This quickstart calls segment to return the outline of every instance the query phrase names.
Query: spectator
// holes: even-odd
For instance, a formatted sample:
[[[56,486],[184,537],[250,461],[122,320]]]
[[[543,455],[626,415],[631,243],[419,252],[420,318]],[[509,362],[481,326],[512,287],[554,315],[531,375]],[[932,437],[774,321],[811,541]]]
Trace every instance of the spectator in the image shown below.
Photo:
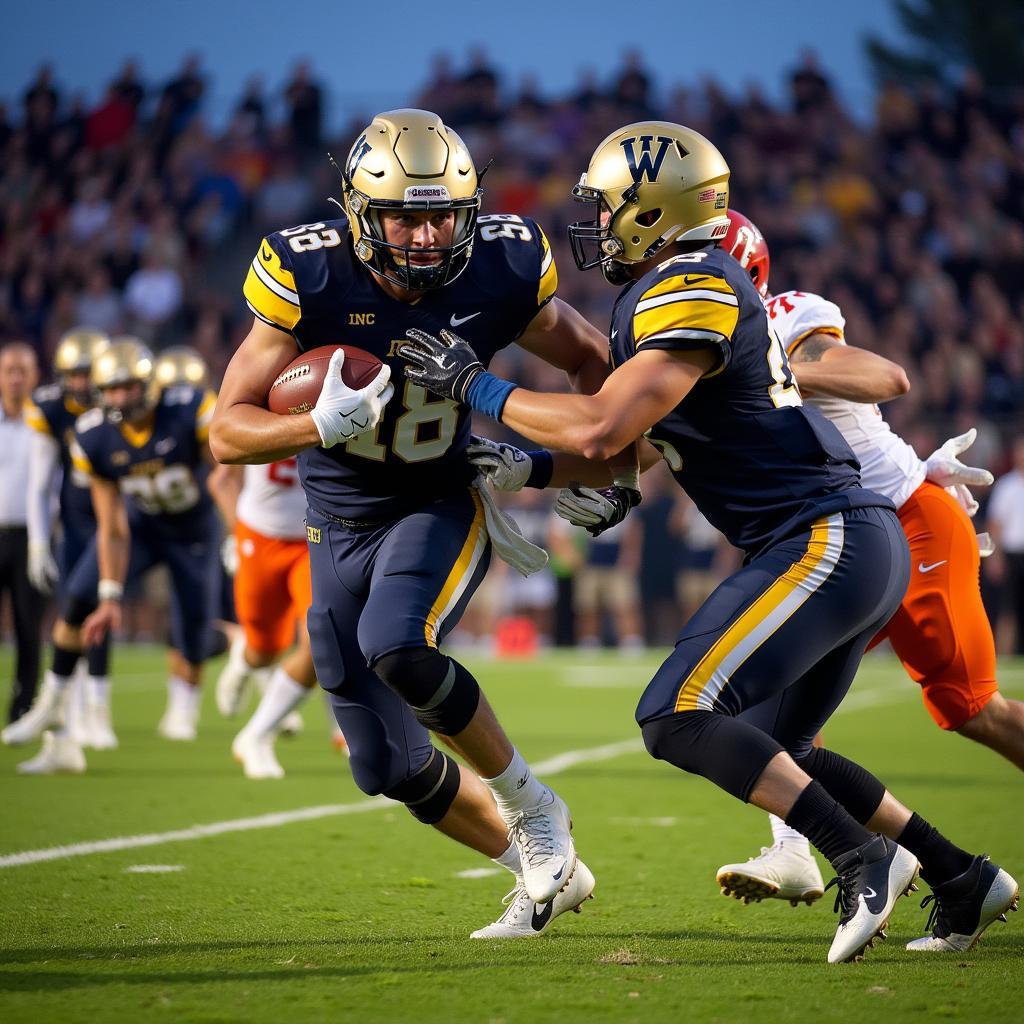
[[[996,551],[987,561],[986,572],[1000,586],[1002,606],[1013,623],[1014,640],[1012,649],[1019,655],[1024,654],[1024,436],[1018,436],[1013,447],[1013,468],[994,483],[987,509],[987,526],[996,546]]]
[[[322,90],[312,79],[308,62],[301,62],[296,66],[291,80],[285,88],[285,98],[289,111],[289,121],[295,146],[302,152],[308,155],[319,151],[321,144]]]
[[[133,321],[133,330],[145,339],[152,339],[157,330],[174,316],[180,309],[183,295],[183,284],[178,272],[164,263],[159,254],[152,253],[145,256],[141,267],[128,280],[125,291],[125,306]]]
[[[101,263],[89,272],[84,290],[77,298],[75,316],[76,321],[109,335],[120,333],[122,318],[122,306],[120,296],[111,286],[109,273]]]

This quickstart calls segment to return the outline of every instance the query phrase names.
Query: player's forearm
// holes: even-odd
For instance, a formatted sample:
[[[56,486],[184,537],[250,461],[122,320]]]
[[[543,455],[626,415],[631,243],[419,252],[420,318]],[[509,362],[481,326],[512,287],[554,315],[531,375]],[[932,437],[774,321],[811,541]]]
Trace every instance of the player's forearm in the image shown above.
[[[97,549],[100,579],[113,581],[123,584],[126,578],[130,551],[130,533],[126,517],[116,517],[112,523],[99,525],[97,537]]]
[[[320,444],[321,439],[313,419],[308,413],[293,415],[278,415],[254,405],[239,403],[216,413],[211,425],[210,438],[211,451],[218,462],[229,465],[246,464],[264,464],[278,461]]]
[[[207,482],[207,488],[221,514],[227,529],[233,532],[236,522],[236,509],[243,482],[241,470],[235,467],[226,465],[218,465],[210,472]]]
[[[870,352],[849,348],[835,348],[825,352],[818,362],[792,362],[791,368],[801,389],[861,403],[879,403],[889,401],[906,393],[910,386],[905,371],[896,363]]]
[[[524,436],[548,448],[602,462],[618,454],[635,439],[614,416],[609,403],[592,396],[543,394],[518,388],[509,394],[501,413],[501,422]]]

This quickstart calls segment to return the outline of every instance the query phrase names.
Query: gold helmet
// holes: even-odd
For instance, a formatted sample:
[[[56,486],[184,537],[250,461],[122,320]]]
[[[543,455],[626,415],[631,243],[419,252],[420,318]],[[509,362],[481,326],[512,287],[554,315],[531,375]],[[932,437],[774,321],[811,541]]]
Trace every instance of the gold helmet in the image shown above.
[[[343,203],[350,225],[356,256],[379,275],[406,289],[419,290],[441,287],[453,281],[466,267],[471,254],[482,194],[473,160],[461,138],[434,113],[415,109],[401,109],[378,114],[355,141],[341,170]],[[415,265],[409,261],[410,248],[386,242],[381,213],[388,210],[454,210],[455,219],[452,245],[416,251],[418,256],[439,256],[437,264]]]
[[[707,243],[723,237],[728,230],[729,167],[716,147],[700,134],[683,126],[666,122],[648,121],[631,124],[612,133],[597,148],[572,194],[577,201],[594,204],[594,219],[570,225],[569,232],[574,258],[580,270],[600,265],[608,279],[620,284],[627,277],[614,265],[644,263],[670,243]],[[610,215],[602,225],[602,212]]]
[[[206,389],[210,382],[209,370],[203,358],[197,350],[191,347],[182,345],[170,347],[159,354],[154,365],[151,385],[158,391],[177,384],[182,384],[201,389]]]
[[[110,343],[109,337],[101,331],[85,327],[73,329],[62,336],[55,353],[53,362],[54,370],[61,379],[65,392],[82,406],[88,406],[92,399],[89,386],[81,387],[73,387],[68,378],[73,374],[89,374],[94,360]]]
[[[130,336],[121,336],[113,339],[110,344],[93,362],[91,374],[91,385],[102,394],[101,401],[108,419],[115,423],[130,421],[148,411],[154,401],[150,385],[153,378],[154,358],[149,348],[138,339]],[[123,403],[113,404],[106,400],[106,392],[112,388],[129,384],[139,382],[138,395]]]

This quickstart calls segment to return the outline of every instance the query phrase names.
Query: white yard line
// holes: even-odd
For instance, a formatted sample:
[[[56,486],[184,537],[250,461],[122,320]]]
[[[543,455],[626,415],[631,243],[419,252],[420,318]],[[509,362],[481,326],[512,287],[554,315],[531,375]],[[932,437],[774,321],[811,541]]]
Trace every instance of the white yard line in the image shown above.
[[[272,828],[329,817],[364,813],[394,806],[393,802],[382,796],[347,804],[322,805],[246,818],[234,819],[170,831],[118,837],[0,855],[0,869],[9,868],[95,854],[162,845],[168,843],[196,840],[230,833]],[[564,752],[531,766],[538,777],[547,777],[559,774],[579,765],[604,761],[644,750],[642,738],[635,738],[578,750]],[[913,691],[904,686],[887,686],[854,693],[849,696],[837,713],[841,713],[896,702],[912,695]]]

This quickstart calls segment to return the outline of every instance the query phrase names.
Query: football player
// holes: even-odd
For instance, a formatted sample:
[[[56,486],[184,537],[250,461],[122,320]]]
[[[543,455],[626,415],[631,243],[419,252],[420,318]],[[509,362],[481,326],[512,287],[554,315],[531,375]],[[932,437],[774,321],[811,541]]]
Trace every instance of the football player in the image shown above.
[[[29,554],[27,571],[35,587],[49,594],[59,579],[59,591],[64,589],[71,572],[96,532],[88,480],[72,466],[70,448],[75,420],[95,404],[89,376],[93,361],[109,344],[109,338],[101,332],[78,327],[62,337],[55,352],[53,368],[58,381],[37,389],[26,411],[26,421],[34,430],[30,460],[28,507]],[[78,720],[72,724],[82,745],[107,750],[117,746],[110,713],[109,638],[84,652],[87,674],[82,684],[85,692]],[[56,560],[52,552],[53,508],[53,482],[59,468],[61,474],[58,507],[60,538]],[[57,685],[49,671],[43,684],[48,690]],[[37,707],[44,708],[50,701],[44,697]],[[53,638],[55,645],[60,643],[59,628]],[[30,719],[25,728],[34,728]]]
[[[304,519],[307,502],[298,479],[297,460],[293,457],[264,465],[233,466],[219,465],[210,473],[209,488],[231,533],[224,558],[234,579],[235,607],[241,631],[230,648],[228,660],[216,682],[217,709],[228,718],[237,714],[251,682],[255,682],[262,697],[256,711],[232,742],[232,753],[250,779],[282,778],[284,773],[273,748],[279,729],[317,684],[305,618],[312,601],[309,560]],[[295,649],[280,662],[280,655],[295,644]]]
[[[576,855],[568,809],[558,796],[538,779],[511,744],[469,670],[439,650],[486,572],[490,551],[485,511],[466,452],[471,416],[466,404],[431,395],[415,381],[389,377],[403,365],[395,350],[408,327],[458,328],[477,341],[486,360],[511,341],[567,372],[580,390],[595,391],[608,374],[602,336],[579,315],[555,297],[557,274],[549,244],[537,223],[515,215],[478,216],[482,192],[472,158],[459,136],[428,111],[398,110],[378,115],[356,141],[340,171],[345,217],[278,231],[262,241],[244,285],[245,297],[255,316],[253,328],[229,364],[210,436],[215,456],[226,463],[272,462],[296,454],[305,495],[313,597],[308,623],[317,675],[349,744],[352,773],[360,789],[405,803],[416,818],[495,860],[517,876],[508,911],[477,937],[534,936],[590,895],[594,878]],[[359,392],[346,387],[339,374],[343,355],[336,352],[315,408],[310,413],[280,417],[265,409],[269,386],[299,351],[344,340],[384,360],[379,376]],[[473,774],[431,743],[433,730],[471,765]]]
[[[837,429],[815,410],[804,407],[782,346],[749,275],[717,244],[728,232],[728,167],[718,150],[698,133],[670,122],[643,122],[615,131],[599,146],[573,195],[591,206],[593,219],[570,226],[574,255],[581,270],[599,266],[611,282],[624,285],[614,308],[610,337],[613,371],[596,396],[531,393],[486,372],[469,343],[447,330],[437,338],[414,328],[399,352],[410,361],[405,377],[441,396],[466,402],[539,443],[569,454],[556,456],[550,482],[589,481],[606,487],[570,487],[559,495],[558,506],[569,520],[599,531],[620,521],[640,499],[639,491],[613,484],[599,462],[646,434],[705,517],[747,554],[745,564],[718,588],[684,627],[671,654],[642,695],[636,716],[651,755],[709,779],[736,797],[774,813],[811,840],[836,868],[840,922],[827,959],[835,963],[857,958],[885,928],[898,897],[911,889],[920,866],[941,907],[976,916],[981,929],[1017,900],[1017,884],[1004,870],[955,846],[893,797],[869,771],[812,741],[844,697],[868,642],[899,607],[909,575],[909,551],[891,500],[861,487],[856,459]],[[766,731],[737,716],[764,702]],[[519,455],[528,474],[551,454]]]
[[[39,709],[34,734],[20,734],[9,742],[26,742],[50,726],[40,755],[18,767],[23,773],[82,772],[86,764],[80,747],[69,730],[61,726],[71,672],[84,646],[100,642],[120,626],[123,587],[160,563],[168,566],[173,590],[168,706],[159,726],[160,735],[173,740],[192,740],[196,736],[202,664],[209,648],[210,565],[216,562],[217,524],[213,504],[204,484],[210,459],[207,439],[215,395],[183,383],[161,388],[154,385],[154,357],[136,338],[117,338],[94,361],[90,381],[99,394],[99,405],[77,419],[72,447],[73,468],[89,476],[97,533],[68,580],[66,606],[57,625],[60,641],[55,647],[49,704]]]
[[[990,485],[993,477],[985,470],[964,466],[958,458],[974,439],[974,431],[948,441],[924,461],[888,426],[876,405],[903,394],[910,386],[901,367],[879,355],[847,344],[844,334],[845,321],[838,306],[819,296],[797,290],[769,296],[770,254],[760,230],[742,214],[730,210],[730,229],[722,245],[748,272],[766,302],[768,318],[783,342],[797,381],[808,402],[836,424],[859,460],[863,485],[892,499],[911,548],[911,581],[899,609],[868,647],[887,637],[911,678],[921,686],[924,703],[938,726],[983,743],[1024,769],[1024,705],[997,692],[995,640],[981,600],[979,577],[981,551],[969,517],[978,509],[968,485]],[[724,865],[717,874],[723,893],[751,901],[769,897],[811,902],[810,895],[820,891],[821,880],[805,839],[772,816],[773,845],[744,864]],[[971,942],[974,924],[947,917],[935,922],[934,935],[911,943],[911,949],[961,951]]]

